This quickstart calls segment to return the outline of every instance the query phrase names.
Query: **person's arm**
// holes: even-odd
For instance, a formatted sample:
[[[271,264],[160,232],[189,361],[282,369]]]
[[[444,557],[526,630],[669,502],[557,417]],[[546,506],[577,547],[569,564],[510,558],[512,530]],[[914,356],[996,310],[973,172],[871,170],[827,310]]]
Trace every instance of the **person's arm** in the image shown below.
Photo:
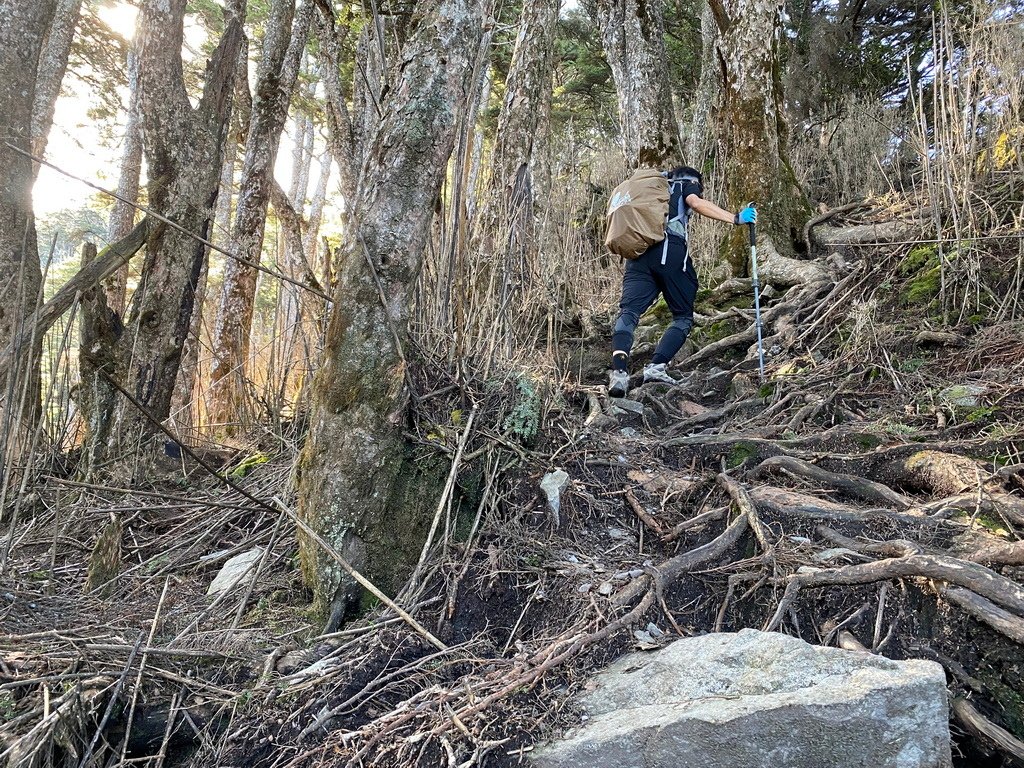
[[[695,194],[691,193],[685,199],[686,204],[694,211],[706,217],[734,225],[736,221],[736,214],[730,212],[709,201],[702,198]]]

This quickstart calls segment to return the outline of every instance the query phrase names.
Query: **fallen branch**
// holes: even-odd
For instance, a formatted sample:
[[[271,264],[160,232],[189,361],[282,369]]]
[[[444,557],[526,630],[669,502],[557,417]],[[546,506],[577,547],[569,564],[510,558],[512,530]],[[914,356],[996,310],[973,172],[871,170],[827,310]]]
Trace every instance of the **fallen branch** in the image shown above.
[[[801,459],[788,456],[777,456],[765,460],[753,470],[754,477],[771,472],[781,472],[797,478],[806,479],[867,501],[889,505],[898,510],[906,509],[913,504],[912,500],[885,485],[854,475],[830,472]]]
[[[145,244],[149,235],[158,236],[164,225],[147,215],[122,239],[109,245],[61,287],[53,297],[34,312],[22,326],[20,334],[14,337],[0,360],[0,376],[5,374],[12,360],[17,359],[32,339],[42,339],[46,332],[74,303],[75,297],[98,284],[114,273],[131,259]]]
[[[961,608],[976,619],[986,624],[1018,643],[1024,645],[1024,620],[1008,612],[986,599],[968,590],[955,587],[948,587],[940,590],[941,595]]]
[[[965,699],[958,697],[951,700],[951,709],[958,722],[967,730],[974,735],[985,740],[1010,757],[1019,765],[1024,766],[1024,743],[1009,732],[986,718],[971,704]]]
[[[792,605],[801,589],[828,586],[865,584],[899,578],[923,578],[936,579],[967,588],[981,596],[1010,609],[1019,616],[1024,616],[1024,587],[980,565],[948,556],[932,555],[915,555],[903,558],[894,558],[828,570],[819,570],[794,574],[789,577],[785,592],[773,616],[765,625],[765,631],[775,631]]]

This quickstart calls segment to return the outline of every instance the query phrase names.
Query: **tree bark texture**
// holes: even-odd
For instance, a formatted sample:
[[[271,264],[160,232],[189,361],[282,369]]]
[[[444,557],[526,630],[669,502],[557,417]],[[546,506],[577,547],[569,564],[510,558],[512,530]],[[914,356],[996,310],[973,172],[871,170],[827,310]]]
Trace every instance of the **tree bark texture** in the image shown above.
[[[224,32],[207,66],[204,88],[198,105],[193,108],[186,92],[181,54],[186,0],[146,0],[141,4],[138,42],[140,102],[148,173],[148,198],[150,207],[185,230],[169,227],[152,229],[146,243],[146,255],[138,288],[133,295],[125,330],[114,350],[118,380],[157,421],[168,417],[184,344],[194,309],[196,289],[208,248],[197,238],[209,238],[229,120],[238,56],[243,37],[244,2],[235,3],[235,11],[227,13]],[[135,455],[135,443],[155,433],[155,427],[126,399],[120,399],[106,448],[126,448],[126,455]]]
[[[117,191],[120,199],[115,200],[108,221],[108,242],[116,242],[125,237],[134,227],[136,208],[131,204],[138,200],[143,154],[141,114],[139,105],[140,93],[138,82],[138,58],[134,49],[129,51],[127,59],[127,68],[129,87],[129,101],[127,107],[127,115]],[[104,282],[107,306],[121,316],[125,312],[128,268],[127,263]]]
[[[531,171],[534,146],[542,116],[545,112],[545,103],[550,102],[554,35],[560,0],[541,0],[524,4],[512,60],[506,81],[506,91],[498,119],[491,164],[490,190],[487,196],[489,211],[483,218],[485,228],[495,228],[498,221],[511,222],[520,240],[529,236],[526,231],[533,216],[533,201]]]
[[[80,411],[86,418],[83,448],[87,453],[82,462],[86,480],[97,463],[94,452],[105,443],[119,394],[103,374],[116,375],[114,355],[115,344],[122,331],[120,318],[107,303],[107,295],[102,285],[92,284],[81,291],[81,298],[79,363],[80,381],[77,400]],[[97,261],[97,249],[93,243],[85,243],[82,255],[82,268],[86,269]]]
[[[715,58],[716,39],[718,31],[710,3],[706,0],[702,4],[701,27],[702,50],[701,57],[701,70],[696,93],[693,103],[690,125],[686,141],[685,163],[702,171],[708,158],[710,126],[709,124],[712,107],[719,94],[719,72]]]
[[[296,13],[295,0],[275,0],[272,6],[257,77],[231,241],[228,250],[254,265],[260,262],[274,166],[281,136],[309,30],[313,9],[312,1],[303,2]],[[246,397],[246,371],[250,348],[250,337],[258,273],[255,268],[236,260],[226,262],[212,344],[211,385],[209,400],[211,421],[231,433],[244,414]]]
[[[718,27],[717,56],[723,77],[720,105],[717,112],[718,160],[724,167],[725,186],[724,206],[737,211],[752,200],[759,208],[758,231],[762,237],[770,239],[780,254],[793,256],[793,244],[799,240],[803,224],[810,215],[810,208],[796,180],[787,152],[787,127],[783,116],[779,58],[782,2],[778,0],[711,0],[711,7]],[[726,259],[734,276],[746,276],[749,271],[749,245],[745,228],[737,228],[724,245]]]
[[[402,567],[414,562],[428,521],[413,497],[408,504],[390,504],[402,472],[412,472],[402,434],[407,400],[405,361],[402,346],[408,335],[413,293],[439,190],[455,140],[456,124],[470,91],[472,67],[482,33],[482,12],[478,0],[436,0],[420,10],[413,35],[403,49],[397,79],[388,90],[380,126],[368,148],[352,227],[347,237],[327,334],[324,362],[314,381],[310,432],[300,465],[300,512],[313,529],[385,590],[395,585]],[[300,540],[303,571],[320,609],[325,610],[341,584],[343,572],[312,540]]]
[[[47,30],[52,20],[56,5],[55,0],[26,3],[15,0],[0,0],[0,108],[0,266],[0,293],[5,298],[0,304],[0,349],[6,350],[19,331],[19,327],[34,310],[41,284],[41,273],[32,203],[33,163],[29,158],[7,147],[7,142],[25,152],[31,151],[31,129],[38,63]],[[28,426],[39,407],[39,352],[41,340],[37,339],[10,352],[16,358],[8,368],[8,380],[0,382],[0,396],[3,410],[0,414],[0,431],[13,435],[12,425]],[[24,401],[23,410],[17,404]]]
[[[328,128],[328,143],[330,151],[339,168],[341,192],[347,202],[351,203],[355,200],[361,159],[357,152],[354,130],[348,106],[348,97],[341,80],[341,47],[347,27],[340,29],[336,26],[333,14],[328,14],[321,5],[315,21],[317,37],[320,43],[321,69],[325,93],[325,105]]]
[[[67,66],[71,47],[80,13],[82,0],[57,0],[56,7],[39,59],[37,80],[32,117],[32,137],[33,155],[44,156],[54,115],[56,103]]]
[[[618,96],[621,143],[627,167],[663,167],[680,161],[679,131],[673,109],[664,39],[664,21],[662,0],[599,0],[596,4],[597,20],[601,29],[604,52],[613,75]]]

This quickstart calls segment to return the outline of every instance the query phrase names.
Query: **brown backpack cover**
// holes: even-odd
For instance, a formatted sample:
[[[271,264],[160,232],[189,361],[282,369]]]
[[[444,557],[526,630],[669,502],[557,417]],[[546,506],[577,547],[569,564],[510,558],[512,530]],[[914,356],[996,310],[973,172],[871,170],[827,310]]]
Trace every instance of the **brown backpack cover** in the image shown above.
[[[670,197],[668,180],[656,169],[640,169],[614,189],[608,208],[605,244],[609,251],[626,259],[635,260],[651,246],[665,238],[665,228]]]

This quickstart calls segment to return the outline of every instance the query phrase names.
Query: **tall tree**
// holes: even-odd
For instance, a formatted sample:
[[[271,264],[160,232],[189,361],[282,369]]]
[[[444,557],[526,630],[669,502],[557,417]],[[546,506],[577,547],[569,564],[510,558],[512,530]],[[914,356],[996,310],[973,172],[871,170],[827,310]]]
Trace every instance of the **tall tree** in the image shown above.
[[[561,0],[540,0],[524,3],[510,68],[506,80],[506,90],[498,119],[491,164],[490,191],[487,195],[490,212],[483,217],[484,227],[492,227],[501,208],[509,215],[520,234],[533,214],[531,164],[541,119],[550,103],[554,34]]]
[[[723,73],[722,94],[716,118],[719,162],[724,164],[726,206],[738,210],[750,201],[755,201],[760,209],[758,230],[768,243],[784,255],[790,255],[809,214],[809,207],[796,179],[788,157],[787,125],[783,114],[779,58],[782,0],[752,3],[741,0],[711,0],[711,7],[719,31],[716,52]],[[747,275],[749,248],[745,243],[746,233],[737,230],[726,243],[726,257],[733,275]]]
[[[334,160],[338,165],[340,173],[340,189],[346,201],[354,201],[361,158],[358,153],[352,120],[348,105],[348,96],[341,79],[342,59],[342,45],[349,26],[336,24],[334,16],[328,7],[320,4],[316,20],[316,32],[321,60],[320,66],[325,90],[325,107],[328,129],[328,145]]]
[[[660,167],[680,160],[679,130],[673,109],[664,38],[665,27],[662,0],[596,0],[594,9],[601,32],[605,56],[612,71],[618,96],[621,144],[628,167]]]
[[[67,66],[76,26],[80,15],[82,0],[58,0],[39,60],[37,88],[35,92],[32,119],[32,134],[33,152],[38,156],[44,155],[55,111],[55,107]]]
[[[140,91],[138,81],[138,58],[133,47],[127,55],[127,68],[129,95],[126,111],[127,115],[123,143],[117,192],[118,196],[111,209],[108,224],[108,242],[116,242],[128,235],[134,225],[136,210],[134,204],[138,197],[143,156],[143,143],[140,107]],[[126,300],[128,265],[126,264],[103,282],[107,306],[120,315],[124,312]]]
[[[54,13],[39,59],[37,86],[35,91],[32,124],[33,152],[39,155],[44,154],[55,111],[55,107],[67,66],[77,23],[80,15],[82,0],[57,0]]]
[[[149,419],[164,420],[169,413],[184,342],[194,309],[196,287],[208,249],[202,241],[209,237],[218,188],[225,139],[230,119],[233,87],[242,35],[245,0],[235,0],[226,11],[224,31],[208,63],[202,93],[195,108],[190,101],[183,72],[182,52],[186,0],[145,0],[141,3],[138,41],[140,102],[148,168],[148,206],[176,225],[150,229],[139,285],[132,298],[126,327],[113,350],[117,379],[148,413],[148,419],[126,397],[120,400],[113,420],[88,420],[100,426],[88,439],[135,454],[134,446],[157,431]],[[104,452],[93,450],[92,455],[100,457]]]
[[[412,297],[441,184],[455,140],[456,120],[469,94],[472,66],[482,33],[482,11],[479,0],[437,0],[419,5],[411,36],[401,52],[402,66],[385,95],[380,124],[367,148],[352,227],[348,227],[326,342],[325,358],[314,382],[311,427],[300,465],[300,512],[313,530],[384,586],[393,585],[402,566],[415,559],[425,524],[418,510],[389,505],[391,491],[402,474],[411,470],[402,433],[407,401],[405,346],[408,339]],[[321,609],[327,608],[342,581],[342,573],[313,540],[300,540],[304,574]]]
[[[232,260],[227,263],[214,330],[209,402],[212,421],[230,433],[244,411],[246,387],[245,376],[250,347],[250,337],[258,272],[252,265],[260,262],[274,166],[281,136],[306,43],[313,12],[312,0],[301,3],[297,12],[295,0],[274,0],[270,10],[256,82],[231,241],[230,250],[246,262]]]
[[[43,0],[27,3],[16,0],[0,0],[0,110],[0,290],[5,298],[0,304],[0,350],[6,350],[19,329],[19,325],[34,309],[41,281],[41,273],[32,203],[33,163],[24,153],[31,150],[31,128],[39,59],[47,30],[52,20],[56,5],[55,0]],[[12,424],[20,424],[38,409],[39,367],[37,348],[16,350],[15,366],[8,366],[8,381],[0,383],[3,411],[0,415],[0,430],[6,435],[13,434]],[[20,390],[15,386],[19,369],[28,388]],[[17,405],[23,392],[26,411],[20,413]]]

